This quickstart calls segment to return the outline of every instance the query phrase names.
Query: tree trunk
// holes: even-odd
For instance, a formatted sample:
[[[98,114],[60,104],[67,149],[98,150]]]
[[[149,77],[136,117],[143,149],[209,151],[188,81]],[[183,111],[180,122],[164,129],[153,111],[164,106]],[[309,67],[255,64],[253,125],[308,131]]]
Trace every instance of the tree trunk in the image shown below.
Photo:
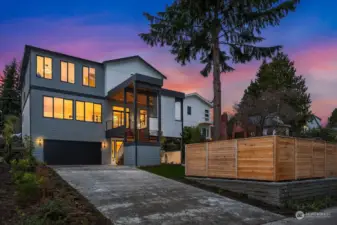
[[[213,38],[213,47],[212,51],[213,61],[213,90],[214,94],[213,109],[213,113],[214,133],[214,137],[213,135],[214,140],[218,140],[220,139],[221,127],[220,128],[221,122],[221,90],[220,69],[220,64],[219,59],[220,51],[219,44],[218,31],[214,32],[216,33]]]

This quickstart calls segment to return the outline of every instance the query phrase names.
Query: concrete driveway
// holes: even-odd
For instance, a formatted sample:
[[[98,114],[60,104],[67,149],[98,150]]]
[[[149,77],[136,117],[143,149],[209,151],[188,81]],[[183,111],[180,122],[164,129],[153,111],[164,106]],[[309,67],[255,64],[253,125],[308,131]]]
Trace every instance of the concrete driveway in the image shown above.
[[[187,185],[168,179],[134,168],[124,167],[103,166],[70,166],[54,167],[58,174],[72,186],[75,188],[100,210],[106,217],[110,219],[116,224],[163,224],[167,225],[174,224],[224,224],[228,225],[237,224],[262,224],[282,219],[282,216],[233,200]]]

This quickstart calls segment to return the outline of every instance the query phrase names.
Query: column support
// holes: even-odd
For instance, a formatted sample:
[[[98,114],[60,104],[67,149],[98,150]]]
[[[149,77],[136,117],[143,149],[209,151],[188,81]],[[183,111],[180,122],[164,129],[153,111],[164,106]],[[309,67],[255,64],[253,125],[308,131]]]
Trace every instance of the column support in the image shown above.
[[[158,130],[157,139],[158,143],[160,143],[161,135],[162,135],[162,131],[161,128],[162,130],[161,124],[162,126],[161,121],[162,123],[161,115],[162,117],[161,112],[161,93],[160,89],[157,93],[158,105]]]
[[[137,147],[138,141],[138,135],[137,124],[138,126],[137,120],[137,116],[138,112],[137,111],[137,82],[135,81],[133,82],[134,88],[133,90],[134,98],[133,106],[134,110],[134,135],[135,153],[135,166],[138,166],[138,151]]]
[[[124,143],[128,142],[127,141],[127,130],[126,125],[127,123],[126,112],[127,96],[126,90],[124,87],[124,100],[123,98],[124,102],[124,127],[125,125],[124,134]],[[130,128],[130,124],[129,122],[129,126]],[[130,112],[129,115],[130,117]]]

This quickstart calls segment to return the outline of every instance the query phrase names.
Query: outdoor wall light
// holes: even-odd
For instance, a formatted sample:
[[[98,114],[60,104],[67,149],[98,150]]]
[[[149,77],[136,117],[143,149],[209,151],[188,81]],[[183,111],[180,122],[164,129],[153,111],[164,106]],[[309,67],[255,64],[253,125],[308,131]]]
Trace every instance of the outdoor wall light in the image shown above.
[[[37,138],[36,143],[37,141],[37,145],[41,147],[43,144],[43,138]]]
[[[104,150],[107,146],[107,145],[106,141],[103,141],[102,143],[102,147]]]

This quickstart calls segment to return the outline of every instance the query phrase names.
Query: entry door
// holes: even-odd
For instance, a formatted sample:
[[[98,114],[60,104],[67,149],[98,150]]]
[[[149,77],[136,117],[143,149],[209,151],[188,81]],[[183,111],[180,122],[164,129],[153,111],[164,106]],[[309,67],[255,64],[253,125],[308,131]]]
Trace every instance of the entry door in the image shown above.
[[[117,140],[111,140],[111,157],[112,163],[116,163],[118,159],[118,152],[123,143],[123,141]]]

